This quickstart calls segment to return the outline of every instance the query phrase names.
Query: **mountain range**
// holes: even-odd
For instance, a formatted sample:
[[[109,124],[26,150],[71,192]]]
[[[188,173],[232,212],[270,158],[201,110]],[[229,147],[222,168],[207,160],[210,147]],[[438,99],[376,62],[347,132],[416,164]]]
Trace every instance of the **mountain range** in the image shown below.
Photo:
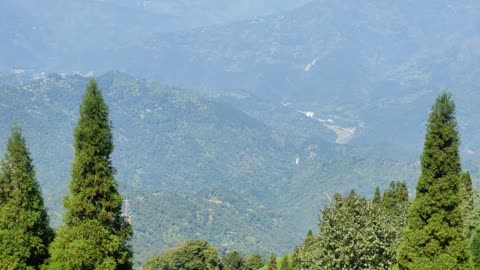
[[[68,2],[53,0],[39,2],[28,0],[16,1],[6,0],[0,4],[6,15],[0,25],[1,66],[4,70],[19,69],[41,72],[88,72],[101,73],[113,70],[121,70],[138,77],[192,89],[217,90],[251,94],[278,105],[287,104],[296,110],[316,113],[319,118],[336,120],[341,127],[356,131],[348,141],[355,143],[391,143],[403,145],[418,153],[428,109],[437,93],[445,88],[450,89],[461,106],[458,116],[466,115],[460,130],[466,130],[464,138],[464,150],[471,153],[480,146],[473,139],[478,127],[468,116],[477,113],[475,95],[478,79],[480,50],[479,1],[465,0],[453,2],[449,0],[393,3],[373,0],[366,3],[351,1],[272,1],[262,2],[246,0],[226,6],[218,1],[195,2],[191,1],[73,1]],[[200,16],[198,5],[204,6],[215,19]],[[192,25],[186,25],[198,18],[205,18],[205,22]],[[399,120],[393,123],[388,120],[393,117]],[[51,16],[42,16],[48,11]]]

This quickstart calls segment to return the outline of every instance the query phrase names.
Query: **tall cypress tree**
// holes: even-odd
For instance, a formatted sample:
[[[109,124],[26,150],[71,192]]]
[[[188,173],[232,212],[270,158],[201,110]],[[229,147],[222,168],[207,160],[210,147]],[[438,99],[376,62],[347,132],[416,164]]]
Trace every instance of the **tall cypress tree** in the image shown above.
[[[11,130],[12,132],[8,142],[7,151],[1,165],[0,184],[0,269],[38,269],[48,257],[48,246],[53,239],[53,231],[49,225],[49,219],[44,206],[43,200],[40,188],[36,179],[34,167],[25,140],[22,135],[20,128],[16,127]]]
[[[114,178],[115,171],[112,165],[110,156],[113,150],[112,133],[108,113],[108,108],[103,99],[101,91],[93,79],[88,84],[80,109],[78,124],[74,132],[74,142],[75,154],[71,172],[70,194],[63,200],[66,211],[64,219],[65,224],[58,230],[57,235],[50,249],[51,257],[49,264],[50,269],[60,269],[64,270],[75,269],[132,269],[132,251],[128,243],[132,232],[131,227],[123,217],[121,213],[122,199],[117,190],[117,184]]]
[[[469,261],[468,245],[464,235],[462,201],[459,191],[461,184],[461,168],[459,152],[459,140],[455,110],[455,106],[449,93],[444,92],[437,99],[430,114],[427,129],[424,151],[421,158],[421,174],[416,189],[416,197],[409,209],[407,227],[398,253],[399,269],[471,269]]]

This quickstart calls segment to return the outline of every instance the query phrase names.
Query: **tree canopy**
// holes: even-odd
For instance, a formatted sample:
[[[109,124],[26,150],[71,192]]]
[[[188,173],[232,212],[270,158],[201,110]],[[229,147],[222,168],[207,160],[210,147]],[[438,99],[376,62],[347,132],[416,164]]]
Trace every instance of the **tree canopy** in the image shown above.
[[[170,249],[158,256],[154,256],[142,266],[144,270],[175,270],[179,269],[188,270],[219,270],[221,263],[217,250],[207,242],[198,240],[188,240],[176,248]]]
[[[75,152],[71,175],[70,194],[65,197],[64,204],[66,211],[64,218],[65,224],[58,229],[57,236],[50,247],[51,258],[49,264],[49,269],[132,269],[132,251],[128,243],[131,237],[131,227],[122,215],[122,199],[117,189],[117,184],[114,178],[115,171],[112,165],[111,156],[113,149],[112,133],[108,113],[108,108],[102,97],[102,92],[95,81],[91,80],[88,85],[80,107],[80,116],[74,132],[74,144]]]
[[[13,127],[8,141],[7,150],[4,158],[1,164],[0,181],[0,268],[8,265],[8,269],[39,269],[40,267],[48,257],[48,247],[53,239],[54,234],[49,224],[49,219],[45,208],[41,191],[35,175],[35,171],[26,142],[19,127]]]
[[[470,269],[468,246],[464,232],[464,213],[462,209],[462,198],[459,192],[461,185],[461,168],[459,150],[459,138],[455,110],[455,106],[450,93],[444,92],[437,99],[433,106],[429,117],[423,153],[421,159],[421,172],[416,189],[416,196],[409,210],[407,225],[399,251],[399,269]]]

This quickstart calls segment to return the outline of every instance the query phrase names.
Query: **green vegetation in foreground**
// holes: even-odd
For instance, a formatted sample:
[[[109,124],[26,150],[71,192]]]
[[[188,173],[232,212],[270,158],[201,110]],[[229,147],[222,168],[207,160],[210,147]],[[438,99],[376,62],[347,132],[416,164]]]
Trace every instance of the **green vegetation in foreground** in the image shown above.
[[[471,269],[468,248],[468,244],[464,230],[465,226],[461,191],[467,192],[462,187],[461,163],[458,149],[460,142],[455,114],[455,106],[449,93],[443,93],[438,98],[432,109],[428,123],[424,149],[421,159],[422,170],[416,189],[416,197],[409,210],[407,225],[399,252],[399,269]]]
[[[410,205],[406,182],[392,182],[382,195],[378,186],[372,199],[366,199],[352,190],[346,197],[337,192],[319,219],[319,235],[309,231],[302,245],[296,247],[291,255],[278,259],[273,252],[266,266],[267,270],[314,269],[470,269],[478,265],[479,219],[480,208],[472,193],[472,181],[469,173],[461,171],[459,152],[459,139],[455,114],[455,106],[449,93],[442,93],[433,107],[428,124],[424,151],[421,162],[422,168],[415,199]],[[88,84],[80,109],[80,116],[74,134],[75,153],[69,194],[64,201],[67,211],[64,218],[65,224],[58,229],[55,237],[49,248],[50,257],[44,266],[46,246],[52,235],[42,198],[24,139],[19,129],[13,128],[0,176],[0,240],[4,248],[1,254],[2,266],[25,269],[86,269],[127,270],[133,267],[132,249],[129,244],[133,230],[122,214],[122,198],[118,192],[110,156],[113,150],[113,142],[108,110],[96,82],[92,80]],[[147,269],[225,270],[236,269],[255,269],[264,260],[256,254],[245,259],[238,251],[231,251],[221,258],[216,248],[205,241],[189,240],[180,246],[153,257],[143,266]],[[214,204],[224,203],[219,199],[220,194],[207,193]],[[30,242],[10,238],[25,235]],[[20,244],[35,243],[34,247]]]
[[[25,140],[22,135],[20,128],[14,127],[8,140],[7,151],[1,164],[0,179],[0,269],[23,269],[32,270],[39,269],[40,267],[48,257],[48,247],[53,239],[54,234],[49,224],[49,220],[43,200],[40,188],[36,179],[34,167]]]
[[[168,250],[161,255],[154,257],[145,263],[142,269],[145,270],[175,270],[179,269],[190,270],[220,270],[221,262],[220,258],[216,249],[205,241],[195,240],[188,240],[178,247]]]
[[[128,242],[131,237],[131,227],[121,214],[122,199],[117,190],[117,184],[114,178],[114,171],[110,156],[113,150],[111,126],[108,114],[108,108],[103,99],[102,94],[95,81],[91,80],[88,84],[85,95],[80,107],[80,116],[74,134],[75,155],[72,167],[72,180],[70,184],[70,194],[64,199],[64,204],[67,211],[64,218],[65,224],[58,229],[55,239],[50,247],[51,258],[48,263],[47,269],[63,270],[90,269],[113,269],[123,270],[132,268],[133,254]]]
[[[470,237],[474,224],[478,224],[478,207],[474,210],[471,179],[468,173],[462,173],[458,149],[459,145],[455,114],[455,107],[449,93],[443,93],[438,98],[432,110],[427,128],[424,153],[422,157],[422,172],[417,187],[417,196],[409,207],[408,191],[404,182],[393,182],[381,197],[378,187],[372,199],[368,200],[359,196],[353,191],[346,197],[337,194],[330,206],[323,210],[319,225],[321,231],[317,236],[309,232],[303,244],[295,249],[293,261],[297,269],[471,269],[470,253],[466,239]],[[477,231],[474,231],[470,249],[475,263],[477,239]]]
[[[245,261],[244,270],[257,270],[261,268],[265,265],[265,262],[261,255],[257,254],[253,254],[253,255],[248,256]]]
[[[277,263],[278,265],[279,261],[277,261],[277,257],[275,253],[272,253],[268,262],[267,269],[270,270],[277,270],[278,268]]]
[[[371,200],[365,199],[353,191],[346,196],[335,195],[330,206],[326,207],[322,212],[319,225],[321,234],[315,235],[310,231],[302,244],[293,251],[292,269],[391,269],[396,263],[396,252],[406,220],[406,213],[408,206],[408,192],[405,184],[401,182],[392,182],[389,188],[385,192],[379,202],[377,195]]]

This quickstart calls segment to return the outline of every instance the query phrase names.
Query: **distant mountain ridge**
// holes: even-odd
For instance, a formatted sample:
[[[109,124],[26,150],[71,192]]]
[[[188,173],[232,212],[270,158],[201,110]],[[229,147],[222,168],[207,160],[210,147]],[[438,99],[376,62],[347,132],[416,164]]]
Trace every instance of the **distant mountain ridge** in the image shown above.
[[[315,0],[307,3],[269,2],[262,6],[246,0],[233,4],[224,10],[241,6],[256,5],[258,14],[269,14],[268,7],[277,10],[286,9],[283,13],[251,18],[226,24],[210,25],[190,30],[180,18],[189,1],[170,2],[125,0],[120,2],[106,1],[71,2],[63,5],[63,1],[53,0],[42,3],[29,0],[14,1],[8,0],[0,4],[6,15],[0,25],[0,33],[5,42],[0,42],[2,65],[5,70],[16,68],[50,72],[92,71],[99,73],[110,70],[121,70],[139,77],[152,79],[187,88],[202,89],[221,89],[236,92],[246,92],[278,104],[289,104],[293,110],[309,111],[325,117],[341,119],[347,123],[341,127],[357,129],[351,143],[391,143],[405,146],[416,152],[421,145],[423,127],[429,107],[437,93],[444,88],[450,88],[460,105],[459,117],[465,116],[463,129],[470,131],[464,139],[465,150],[477,149],[480,145],[469,134],[475,134],[478,128],[468,115],[478,114],[474,92],[479,84],[480,33],[477,26],[480,22],[480,3],[472,0],[450,1],[446,0],[434,1],[388,3],[381,1],[356,2]],[[54,30],[47,19],[31,10],[51,10],[51,20],[62,22]],[[226,3],[209,2],[209,6],[214,14],[220,10],[215,8]],[[300,4],[305,4],[293,10],[288,10]],[[388,119],[398,119],[394,124]]]
[[[36,1],[32,0],[5,0],[0,2],[0,8],[3,12],[0,22],[0,70],[13,68],[43,70],[51,72],[94,71],[100,72],[115,69],[117,53],[120,49],[136,44],[153,33],[186,31],[197,27],[230,22],[291,9],[306,1],[261,1],[244,0],[226,5],[224,1],[202,1],[180,0],[176,1],[152,0],[124,0],[120,1],[102,0],[73,0],[69,1],[55,0]],[[88,59],[103,59],[95,64]]]
[[[478,25],[480,7],[477,1],[434,1],[387,3],[380,1],[359,2],[351,1],[322,1],[318,0],[284,14],[257,18],[224,26],[207,27],[187,32],[158,34],[141,44],[125,50],[122,54],[136,54],[139,62],[131,61],[125,70],[134,73],[140,70],[144,76],[188,87],[199,85],[203,88],[240,89],[279,103],[288,103],[300,110],[316,112],[325,115],[337,115],[356,123],[358,134],[354,140],[359,143],[375,143],[389,141],[417,148],[421,145],[423,127],[429,107],[437,93],[445,88],[449,88],[460,105],[459,117],[466,116],[469,130],[475,126],[468,118],[474,108],[472,94],[480,83],[478,79],[480,50]],[[469,136],[464,141],[471,149],[480,147]],[[388,120],[394,118],[403,124],[399,125]]]

